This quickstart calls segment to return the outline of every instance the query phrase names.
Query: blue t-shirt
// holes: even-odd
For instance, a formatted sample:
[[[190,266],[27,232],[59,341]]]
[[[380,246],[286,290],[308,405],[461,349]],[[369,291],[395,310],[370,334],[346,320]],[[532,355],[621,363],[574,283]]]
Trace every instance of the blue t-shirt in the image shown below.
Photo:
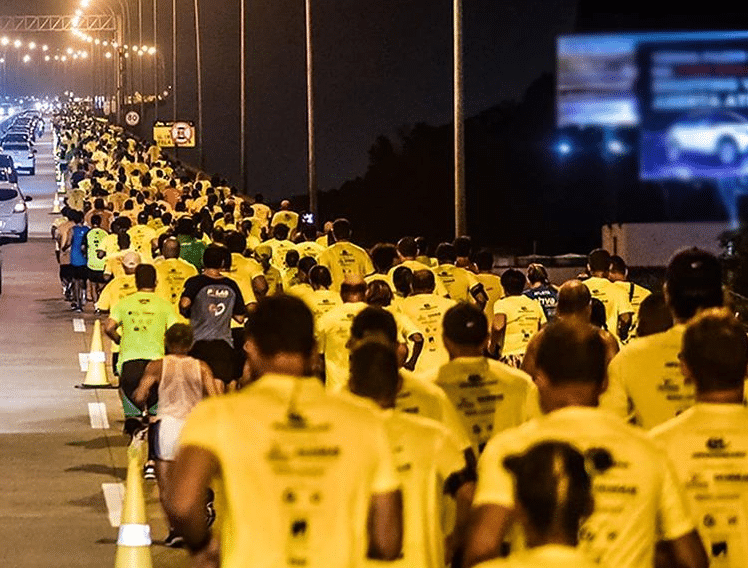
[[[90,229],[88,227],[80,225],[75,225],[72,229],[72,239],[70,253],[70,264],[73,266],[87,266],[87,257],[84,251],[83,246],[86,241],[86,235]]]
[[[536,288],[525,291],[524,295],[532,299],[539,301],[542,307],[548,322],[555,320],[556,312],[558,301],[558,292],[553,288],[544,284]]]

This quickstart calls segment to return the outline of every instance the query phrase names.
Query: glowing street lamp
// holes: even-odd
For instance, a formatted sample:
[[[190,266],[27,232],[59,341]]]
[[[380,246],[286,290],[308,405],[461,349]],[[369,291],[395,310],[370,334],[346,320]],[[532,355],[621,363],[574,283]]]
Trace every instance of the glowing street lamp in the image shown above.
[[[28,63],[31,59],[31,56],[29,54],[25,54],[27,55],[24,55],[23,60],[24,63]]]
[[[31,50],[35,50],[37,46],[35,42],[34,43],[33,41],[29,43],[29,49]]]
[[[48,47],[46,44],[42,46],[42,50],[43,52],[47,52],[49,48]]]
[[[23,43],[19,40],[17,38],[14,42],[14,47],[16,48],[20,48],[22,44]]]
[[[0,39],[0,44],[3,46],[7,46],[10,42],[9,38],[7,37],[2,37],[2,39]]]

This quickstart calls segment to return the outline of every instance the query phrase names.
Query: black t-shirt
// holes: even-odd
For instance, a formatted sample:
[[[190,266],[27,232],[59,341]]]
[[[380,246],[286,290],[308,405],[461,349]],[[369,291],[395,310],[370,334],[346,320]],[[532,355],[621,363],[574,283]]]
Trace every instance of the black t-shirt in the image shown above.
[[[230,328],[231,320],[234,315],[242,315],[246,313],[245,303],[239,287],[232,279],[224,277],[217,279],[204,275],[190,277],[185,283],[182,297],[190,298],[191,304],[188,315],[193,328],[195,341],[221,339],[233,346]]]

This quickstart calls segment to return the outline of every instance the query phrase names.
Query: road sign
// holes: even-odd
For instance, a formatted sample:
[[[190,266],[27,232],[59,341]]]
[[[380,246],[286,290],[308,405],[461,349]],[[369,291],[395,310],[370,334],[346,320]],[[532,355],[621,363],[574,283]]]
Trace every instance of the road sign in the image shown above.
[[[187,121],[178,121],[174,122],[155,122],[153,130],[153,137],[159,147],[195,147],[196,143],[196,131],[193,122]]]
[[[140,121],[140,115],[135,111],[130,111],[126,114],[125,119],[126,123],[130,126],[137,126]]]

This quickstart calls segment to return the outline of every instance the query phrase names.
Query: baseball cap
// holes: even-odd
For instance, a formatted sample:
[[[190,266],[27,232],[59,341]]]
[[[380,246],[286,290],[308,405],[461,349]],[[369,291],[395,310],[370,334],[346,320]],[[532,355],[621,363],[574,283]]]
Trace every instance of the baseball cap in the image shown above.
[[[131,251],[126,253],[122,258],[122,263],[124,267],[129,268],[135,268],[141,261],[139,253]]]

